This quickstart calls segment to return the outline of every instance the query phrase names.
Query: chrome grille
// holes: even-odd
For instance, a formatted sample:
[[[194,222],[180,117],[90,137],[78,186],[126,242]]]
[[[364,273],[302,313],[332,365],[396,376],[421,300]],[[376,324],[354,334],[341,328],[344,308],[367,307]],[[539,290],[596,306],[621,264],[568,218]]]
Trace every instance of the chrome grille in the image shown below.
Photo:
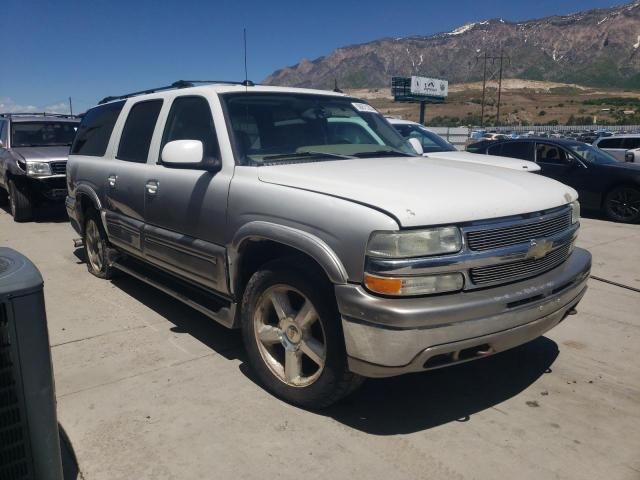
[[[52,174],[56,175],[61,174],[61,175],[66,174],[66,166],[67,162],[65,161],[59,161],[57,162],[52,162],[51,161],[50,166],[52,173]]]
[[[24,480],[31,478],[27,451],[25,425],[22,418],[16,378],[17,374],[17,367],[14,362],[14,351],[11,342],[10,327],[4,304],[0,304],[0,480]]]
[[[539,275],[558,266],[568,258],[572,250],[572,245],[568,244],[550,253],[542,259],[529,259],[503,264],[474,268],[470,270],[470,277],[473,283],[478,286],[483,285],[500,284],[532,277]]]
[[[472,231],[467,233],[467,244],[470,249],[476,251],[483,251],[515,245],[528,242],[532,239],[541,238],[554,235],[567,230],[571,225],[571,209],[557,215],[545,218],[541,220],[535,220],[525,223],[521,223],[504,227],[489,228],[477,231]]]

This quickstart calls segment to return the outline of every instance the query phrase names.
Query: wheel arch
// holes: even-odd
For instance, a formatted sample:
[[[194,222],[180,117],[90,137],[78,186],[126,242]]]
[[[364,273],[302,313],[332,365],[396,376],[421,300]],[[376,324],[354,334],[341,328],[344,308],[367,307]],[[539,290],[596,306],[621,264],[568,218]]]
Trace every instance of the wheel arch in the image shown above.
[[[94,190],[88,186],[84,185],[80,185],[75,189],[76,207],[76,213],[78,217],[78,223],[83,232],[86,215],[89,209],[93,209],[100,214],[100,221],[102,222],[102,226],[105,227],[104,221],[102,217],[102,205],[98,196]]]
[[[229,276],[231,293],[241,297],[244,288],[251,275],[263,265],[275,259],[293,255],[302,255],[317,265],[333,284],[346,284],[348,280],[347,272],[337,255],[323,240],[307,232],[283,225],[260,221],[256,221],[248,224],[239,229],[232,242],[228,252]]]
[[[607,197],[613,190],[617,188],[624,187],[632,188],[636,190],[640,191],[640,180],[636,181],[628,180],[624,180],[622,181],[614,182],[605,189],[603,191],[600,204],[601,208],[604,208]]]

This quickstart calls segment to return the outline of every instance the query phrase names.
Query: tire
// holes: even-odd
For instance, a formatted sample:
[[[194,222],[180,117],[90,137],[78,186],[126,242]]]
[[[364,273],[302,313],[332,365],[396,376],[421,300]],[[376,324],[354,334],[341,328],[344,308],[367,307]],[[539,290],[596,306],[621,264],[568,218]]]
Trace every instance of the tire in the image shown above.
[[[8,192],[1,187],[0,188],[0,206],[2,206],[7,205],[9,201],[9,197]]]
[[[277,397],[289,403],[308,409],[316,410],[328,407],[353,391],[363,382],[363,378],[348,371],[344,340],[338,311],[330,282],[313,267],[305,269],[305,261],[290,259],[270,262],[251,277],[244,292],[241,308],[242,332],[249,363],[264,387]]]
[[[14,182],[10,179],[9,184],[9,201],[11,214],[16,222],[23,222],[31,220],[33,216],[32,204],[30,200],[21,190],[17,188]]]
[[[108,243],[107,237],[97,213],[95,211],[86,216],[83,233],[84,252],[88,271],[95,276],[102,279],[110,279],[114,276],[115,270],[109,263],[111,249]]]
[[[623,223],[638,223],[640,220],[640,189],[632,186],[620,186],[614,188],[606,194],[604,202],[604,209],[607,216],[610,220]]]

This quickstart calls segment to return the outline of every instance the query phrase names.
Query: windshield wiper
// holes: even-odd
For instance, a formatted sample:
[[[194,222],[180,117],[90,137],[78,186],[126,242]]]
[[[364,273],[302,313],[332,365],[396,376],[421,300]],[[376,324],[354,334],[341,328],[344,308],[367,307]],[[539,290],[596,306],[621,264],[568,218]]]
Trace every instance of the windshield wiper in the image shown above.
[[[373,151],[354,153],[353,156],[358,158],[381,157],[395,156],[410,157],[415,156],[401,151],[393,150],[377,150]]]
[[[356,157],[332,153],[312,151],[304,151],[295,153],[285,154],[271,155],[263,157],[262,161],[282,160],[286,160],[299,158],[320,157],[332,158],[345,159],[352,159]]]

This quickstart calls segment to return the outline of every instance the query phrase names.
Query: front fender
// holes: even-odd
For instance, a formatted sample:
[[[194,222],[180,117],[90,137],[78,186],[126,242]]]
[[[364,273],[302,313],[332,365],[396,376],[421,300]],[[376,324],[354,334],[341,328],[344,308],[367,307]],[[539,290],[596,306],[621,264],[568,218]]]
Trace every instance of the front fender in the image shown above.
[[[228,252],[230,284],[234,285],[238,275],[239,255],[244,243],[251,240],[268,240],[280,243],[299,250],[313,258],[324,270],[331,282],[335,284],[346,284],[348,279],[346,269],[334,251],[321,239],[307,232],[287,226],[264,221],[253,221],[242,226],[236,233],[233,238]]]

